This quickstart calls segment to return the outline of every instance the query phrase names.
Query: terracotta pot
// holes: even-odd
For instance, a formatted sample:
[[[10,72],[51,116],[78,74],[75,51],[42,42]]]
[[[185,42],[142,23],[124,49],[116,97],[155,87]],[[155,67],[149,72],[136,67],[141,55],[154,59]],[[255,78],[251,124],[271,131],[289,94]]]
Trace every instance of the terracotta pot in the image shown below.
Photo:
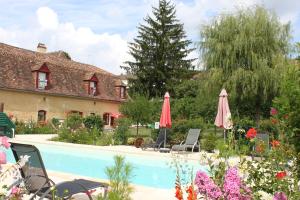
[[[140,146],[144,143],[144,139],[142,138],[137,138],[134,143],[134,146],[137,148],[142,147]]]

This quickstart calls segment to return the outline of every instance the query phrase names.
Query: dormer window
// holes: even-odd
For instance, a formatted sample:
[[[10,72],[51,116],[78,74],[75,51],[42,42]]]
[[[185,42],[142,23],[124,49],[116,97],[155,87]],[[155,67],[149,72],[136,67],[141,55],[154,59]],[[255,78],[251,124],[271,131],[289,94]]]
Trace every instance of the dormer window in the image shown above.
[[[95,73],[88,73],[87,75],[86,73],[85,84],[87,89],[87,93],[92,96],[97,96],[99,94],[98,89],[98,79]]]
[[[97,82],[93,81],[90,81],[89,84],[89,94],[95,96],[97,95]]]
[[[121,86],[120,89],[120,97],[121,99],[125,99],[126,97],[126,87],[125,86]]]
[[[38,72],[38,89],[44,89],[42,90],[46,89],[48,81],[47,78],[47,73],[43,72]]]
[[[43,63],[45,64],[33,66],[33,68],[32,72],[34,73],[35,77],[36,88],[41,90],[45,90],[49,89],[50,83],[50,72],[46,63]]]

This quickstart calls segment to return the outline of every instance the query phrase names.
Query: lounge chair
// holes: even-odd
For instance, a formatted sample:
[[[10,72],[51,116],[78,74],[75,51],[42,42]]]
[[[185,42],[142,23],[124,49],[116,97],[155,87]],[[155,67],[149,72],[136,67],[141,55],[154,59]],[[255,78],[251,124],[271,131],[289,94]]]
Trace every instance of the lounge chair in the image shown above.
[[[80,193],[85,193],[90,200],[92,200],[89,190],[91,190],[99,187],[103,187],[106,195],[108,184],[82,179],[76,179],[72,181],[68,181],[56,184],[48,177],[41,155],[39,151],[35,146],[26,144],[15,143],[11,143],[11,147],[14,157],[17,162],[19,161],[21,156],[27,155],[30,156],[28,161],[25,166],[20,169],[21,176],[27,190],[31,194],[33,194],[30,199],[34,199],[39,196],[39,199],[46,199],[44,198],[52,199],[53,196],[57,197],[61,199],[70,199],[74,195]]]
[[[160,129],[160,130],[155,143],[145,144],[144,144],[141,146],[143,150],[147,149],[148,148],[154,148],[152,149],[157,150],[162,147],[163,147],[165,138],[165,129]]]
[[[178,145],[173,145],[172,147],[172,151],[188,151],[186,150],[191,149],[193,153],[194,151],[195,150],[193,149],[198,148],[198,150],[200,150],[199,143],[198,141],[201,129],[189,129],[189,131],[185,141],[183,141]]]

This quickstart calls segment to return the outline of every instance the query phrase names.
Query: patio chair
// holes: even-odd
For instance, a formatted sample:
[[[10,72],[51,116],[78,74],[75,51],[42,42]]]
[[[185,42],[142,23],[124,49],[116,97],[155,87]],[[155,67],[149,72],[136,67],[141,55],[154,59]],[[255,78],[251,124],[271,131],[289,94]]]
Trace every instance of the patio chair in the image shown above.
[[[257,138],[255,146],[255,149],[259,141],[262,141],[263,142],[265,146],[265,150],[268,150],[266,151],[270,150],[270,143],[269,134],[267,133],[258,133],[256,137]]]
[[[40,200],[46,198],[51,199],[55,196],[61,199],[70,199],[73,195],[81,193],[85,193],[90,200],[92,200],[89,190],[95,189],[99,187],[104,187],[104,195],[106,195],[108,184],[93,181],[82,179],[76,179],[72,181],[68,181],[56,184],[48,177],[41,155],[38,149],[34,145],[15,143],[11,143],[11,148],[16,162],[20,161],[20,157],[26,155],[30,156],[28,161],[25,166],[20,169],[21,176],[25,186],[28,192],[32,195],[30,200],[34,199],[38,196]]]
[[[164,129],[160,129],[160,130],[155,143],[145,144],[144,144],[140,147],[142,147],[142,150],[144,150],[148,148],[154,148],[152,149],[157,150],[162,147],[163,147],[165,138],[165,131]]]
[[[172,151],[188,151],[186,150],[191,149],[193,153],[194,151],[195,150],[193,149],[198,148],[198,150],[200,150],[199,143],[199,141],[198,141],[201,129],[189,129],[189,131],[185,141],[183,141],[178,145],[173,145],[172,147]]]

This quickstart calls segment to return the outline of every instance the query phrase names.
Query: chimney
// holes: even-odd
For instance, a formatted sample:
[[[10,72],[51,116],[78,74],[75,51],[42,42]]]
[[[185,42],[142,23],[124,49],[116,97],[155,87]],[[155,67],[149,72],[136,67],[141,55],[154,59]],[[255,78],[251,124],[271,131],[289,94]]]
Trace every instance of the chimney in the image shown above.
[[[42,43],[38,43],[37,50],[37,52],[42,53],[46,53],[47,52],[47,48],[45,44]]]

